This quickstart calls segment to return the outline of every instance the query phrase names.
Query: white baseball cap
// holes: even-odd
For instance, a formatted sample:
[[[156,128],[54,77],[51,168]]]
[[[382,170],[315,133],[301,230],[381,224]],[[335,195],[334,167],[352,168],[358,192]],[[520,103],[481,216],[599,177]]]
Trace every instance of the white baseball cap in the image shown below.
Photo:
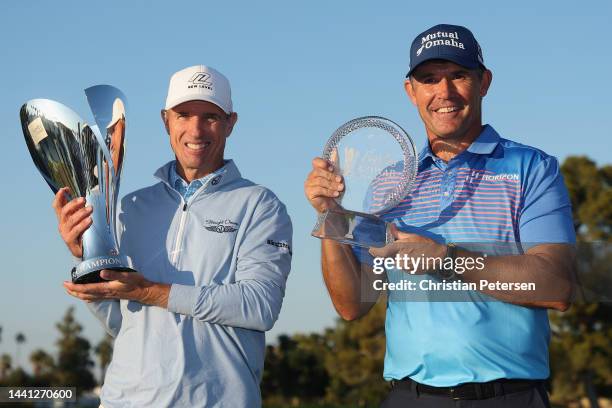
[[[109,129],[113,126],[121,119],[125,118],[125,110],[124,105],[121,99],[117,97],[113,103],[112,110],[112,116],[111,120],[107,126],[107,129]]]
[[[228,114],[232,112],[232,105],[230,84],[227,78],[218,71],[213,68],[202,65],[196,65],[181,70],[173,74],[170,80],[165,109],[170,109],[184,102],[195,100],[200,100],[210,102],[216,105]]]

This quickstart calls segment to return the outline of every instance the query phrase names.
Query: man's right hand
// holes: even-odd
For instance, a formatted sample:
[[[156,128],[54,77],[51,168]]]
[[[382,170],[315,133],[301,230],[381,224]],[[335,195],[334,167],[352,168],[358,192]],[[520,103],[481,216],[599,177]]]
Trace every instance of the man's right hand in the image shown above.
[[[70,191],[68,187],[63,187],[56,194],[52,205],[58,219],[60,235],[68,247],[73,256],[80,258],[83,256],[82,243],[82,235],[93,222],[91,216],[92,210],[91,206],[85,207],[85,198],[79,197],[69,201],[67,195]]]
[[[339,197],[344,188],[342,177],[334,172],[334,168],[331,163],[318,157],[312,160],[312,169],[307,178],[304,184],[304,188],[305,194],[308,200],[318,213],[323,213],[324,211],[338,207],[337,203],[334,199]]]

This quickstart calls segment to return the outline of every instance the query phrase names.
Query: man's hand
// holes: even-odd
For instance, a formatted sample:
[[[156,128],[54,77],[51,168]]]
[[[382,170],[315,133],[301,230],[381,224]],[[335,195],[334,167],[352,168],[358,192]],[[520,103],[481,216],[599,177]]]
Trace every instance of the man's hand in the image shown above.
[[[502,301],[522,306],[548,308],[564,311],[569,307],[575,283],[575,250],[571,244],[541,244],[531,248],[523,255],[498,255],[487,257],[483,262],[484,268],[472,268],[461,274],[461,281],[479,284],[480,280],[510,284],[532,283],[536,290],[499,289],[486,287],[480,291]],[[419,235],[400,232],[392,225],[392,234],[397,240],[382,248],[371,248],[369,252],[376,257],[388,257],[395,258],[398,254],[402,263],[404,255],[413,258],[446,258],[447,247],[428,238]],[[482,253],[472,252],[457,247],[456,258],[464,259],[482,257]],[[421,261],[418,271],[407,270],[407,272],[419,274],[430,272],[423,269]],[[414,266],[409,262],[408,267]]]
[[[70,191],[68,187],[63,187],[56,194],[52,205],[58,219],[59,226],[58,228],[61,236],[70,251],[75,257],[80,258],[83,256],[82,245],[82,235],[92,224],[91,214],[93,210],[91,206],[85,207],[85,198],[81,197],[68,201],[67,195]]]
[[[406,256],[410,258],[430,258],[443,259],[446,255],[447,249],[446,245],[437,242],[429,238],[413,233],[407,233],[399,231],[393,223],[390,230],[395,240],[395,241],[381,248],[371,248],[369,251],[372,256],[384,258],[394,258],[399,255],[402,260]],[[414,274],[421,274],[429,271],[424,269],[421,262],[419,269],[414,271],[410,270],[405,271]],[[412,266],[412,262],[407,264]]]
[[[316,157],[312,162],[312,169],[307,178],[304,184],[304,188],[305,194],[308,200],[318,213],[323,213],[324,211],[338,207],[337,202],[333,199],[339,197],[344,188],[342,177],[334,173],[334,166],[326,160]]]
[[[123,299],[136,301],[145,304],[166,308],[167,306],[170,289],[170,285],[152,282],[146,279],[141,273],[135,272],[123,272],[108,270],[102,270],[100,276],[109,282],[86,284],[75,284],[67,281],[63,283],[68,294],[88,302],[115,299]]]

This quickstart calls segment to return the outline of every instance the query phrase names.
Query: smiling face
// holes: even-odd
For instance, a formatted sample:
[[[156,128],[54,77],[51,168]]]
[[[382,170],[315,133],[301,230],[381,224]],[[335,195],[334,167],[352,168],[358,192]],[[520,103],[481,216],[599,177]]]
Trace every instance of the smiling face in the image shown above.
[[[481,105],[482,99],[486,94],[492,79],[491,71],[485,70],[481,75],[478,71],[468,69],[449,61],[434,60],[423,63],[415,70],[409,80],[405,81],[405,88],[412,102],[416,106],[425,125],[430,143],[437,139],[460,142],[471,142],[477,138],[481,131],[482,122],[481,115]]]
[[[233,127],[237,120],[237,113],[227,114],[215,104],[203,101],[188,101],[162,112],[162,118],[170,138],[170,142],[177,160],[177,172],[188,182],[211,173],[223,166],[223,158],[226,139],[231,134]]]

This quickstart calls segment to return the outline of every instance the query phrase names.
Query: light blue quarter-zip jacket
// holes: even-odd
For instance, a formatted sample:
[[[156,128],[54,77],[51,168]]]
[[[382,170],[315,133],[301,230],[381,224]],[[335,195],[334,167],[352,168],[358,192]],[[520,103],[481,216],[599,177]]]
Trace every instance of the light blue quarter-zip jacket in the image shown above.
[[[264,332],[272,327],[279,314],[291,263],[291,222],[284,206],[272,192],[241,177],[234,163],[230,159],[187,201],[170,185],[168,177],[171,161],[156,172],[159,183],[127,195],[122,199],[118,213],[118,230],[121,253],[130,256],[135,268],[151,281],[171,284],[168,310],[127,300],[90,303],[89,307],[115,339],[113,357],[107,371],[101,397],[103,407],[259,407],[261,403],[259,385],[263,369],[265,346]]]

